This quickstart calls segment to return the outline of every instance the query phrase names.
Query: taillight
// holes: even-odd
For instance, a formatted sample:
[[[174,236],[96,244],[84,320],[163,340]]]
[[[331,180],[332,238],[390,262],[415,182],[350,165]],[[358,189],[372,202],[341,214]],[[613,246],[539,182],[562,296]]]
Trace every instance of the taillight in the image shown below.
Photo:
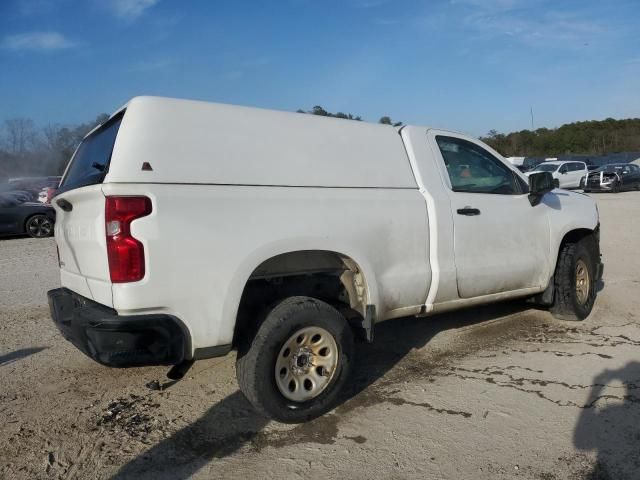
[[[132,221],[150,214],[152,210],[151,201],[148,197],[140,196],[107,196],[105,206],[105,220],[107,251],[111,282],[116,283],[133,282],[143,279],[145,272],[144,248],[141,242],[131,236],[130,227]]]

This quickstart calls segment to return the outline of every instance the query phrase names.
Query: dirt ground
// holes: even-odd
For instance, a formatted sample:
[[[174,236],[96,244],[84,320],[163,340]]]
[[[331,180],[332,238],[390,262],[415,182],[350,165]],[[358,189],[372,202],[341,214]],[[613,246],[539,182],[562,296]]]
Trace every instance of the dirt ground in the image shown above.
[[[355,375],[343,402],[336,410],[312,422],[298,426],[272,423],[257,415],[236,388],[233,356],[197,362],[184,380],[171,385],[165,377],[167,368],[109,369],[91,361],[61,338],[49,318],[45,292],[59,285],[53,240],[10,239],[0,241],[0,477],[10,479],[59,478],[186,478],[459,479],[640,479],[640,234],[640,193],[595,195],[601,212],[604,285],[592,314],[584,323],[554,321],[550,314],[517,302],[420,319],[403,319],[378,325],[375,345],[360,345]]]

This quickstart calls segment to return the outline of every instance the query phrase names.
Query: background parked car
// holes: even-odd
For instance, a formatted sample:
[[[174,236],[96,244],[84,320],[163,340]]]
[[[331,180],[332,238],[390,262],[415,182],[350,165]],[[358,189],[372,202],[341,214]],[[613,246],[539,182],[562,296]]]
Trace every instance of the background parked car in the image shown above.
[[[17,235],[26,234],[36,238],[41,238],[51,236],[54,230],[55,216],[55,210],[49,205],[44,205],[38,202],[27,202],[0,208],[0,235]]]
[[[46,187],[41,190],[40,191],[38,195],[38,200],[40,203],[49,204],[51,203],[51,200],[55,195],[57,191],[57,187]]]
[[[51,206],[35,201],[36,194],[35,191],[14,189],[18,187],[25,187],[24,183],[10,181],[0,186],[0,235],[19,235],[26,234],[36,238],[47,237],[53,235],[55,219],[55,211]]]
[[[552,173],[556,187],[564,188],[568,189],[581,187],[581,181],[585,178],[588,173],[587,165],[583,162],[565,161],[556,161],[552,162],[545,162],[538,165],[531,171],[524,174],[528,176],[533,173],[544,172],[548,172]]]
[[[44,177],[24,177],[10,178],[7,182],[6,187],[11,190],[16,190],[34,192],[37,198],[38,193],[44,188],[57,188],[60,182],[61,178],[60,176],[46,176]]]
[[[640,190],[640,166],[633,164],[624,163],[626,164],[612,164],[604,166],[594,171],[589,173],[584,188],[584,192],[599,191],[610,191],[615,193],[627,190]]]

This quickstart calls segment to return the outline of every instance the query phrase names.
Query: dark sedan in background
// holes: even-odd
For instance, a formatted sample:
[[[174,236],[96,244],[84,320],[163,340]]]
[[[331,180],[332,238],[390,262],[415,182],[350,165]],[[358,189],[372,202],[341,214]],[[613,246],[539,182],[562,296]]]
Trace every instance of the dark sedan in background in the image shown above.
[[[21,235],[26,234],[36,238],[41,238],[50,236],[54,233],[55,211],[50,205],[45,205],[39,202],[25,202],[17,205],[5,207],[0,207],[0,236],[11,235]]]
[[[28,235],[35,238],[41,238],[53,235],[55,220],[55,211],[50,205],[39,202],[36,188],[42,188],[39,184],[31,190],[25,189],[26,185],[10,181],[0,185],[0,236],[17,235]]]
[[[591,172],[586,176],[586,180],[583,184],[584,192],[603,191],[616,193],[621,191],[634,190],[640,190],[640,166],[629,163],[619,164],[610,164],[602,167]]]

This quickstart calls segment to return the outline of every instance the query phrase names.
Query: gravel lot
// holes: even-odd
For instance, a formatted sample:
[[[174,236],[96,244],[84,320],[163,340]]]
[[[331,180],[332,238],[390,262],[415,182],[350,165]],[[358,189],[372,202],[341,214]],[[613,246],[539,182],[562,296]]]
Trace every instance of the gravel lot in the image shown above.
[[[109,369],[92,362],[60,337],[49,318],[45,292],[59,284],[53,240],[7,239],[0,243],[0,477],[16,479],[51,478],[348,478],[611,479],[640,478],[640,254],[640,193],[594,195],[600,207],[605,270],[604,285],[591,316],[581,323],[555,321],[548,313],[517,302],[426,318],[391,321],[377,326],[375,346],[360,345],[355,378],[343,404],[333,412],[308,424],[294,426],[272,423],[256,415],[237,389],[234,371],[234,356],[198,362],[183,381],[168,385],[165,368]]]

